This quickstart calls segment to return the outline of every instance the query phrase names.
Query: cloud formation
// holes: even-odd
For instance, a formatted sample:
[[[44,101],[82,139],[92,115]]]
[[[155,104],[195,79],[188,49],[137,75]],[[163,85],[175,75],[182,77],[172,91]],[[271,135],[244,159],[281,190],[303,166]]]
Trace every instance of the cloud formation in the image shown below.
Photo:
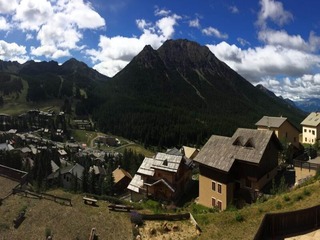
[[[222,33],[217,29],[212,27],[208,27],[203,29],[202,28],[202,33],[207,36],[214,36],[218,38],[224,39],[228,38],[228,35],[224,33]]]
[[[269,27],[268,19],[279,26],[286,24],[293,20],[293,14],[285,10],[281,2],[273,0],[260,0],[261,9],[257,15],[258,39],[262,44],[260,47],[251,47],[243,38],[238,38],[241,48],[234,44],[230,44],[224,41],[214,45],[208,44],[209,49],[221,60],[226,62],[230,66],[253,84],[261,84],[276,94],[293,99],[298,99],[318,96],[320,88],[320,75],[314,71],[320,67],[320,57],[318,53],[320,46],[320,37],[311,31],[306,41],[300,34],[292,35],[288,34],[284,29],[276,30]]]
[[[5,2],[0,0],[0,14],[5,14],[6,18],[0,15],[0,30],[8,30],[13,27],[23,31],[26,35],[26,40],[34,39],[38,40],[40,44],[30,46],[30,54],[36,56],[44,56],[50,59],[56,59],[67,56],[71,56],[70,51],[84,48],[80,43],[84,36],[83,31],[87,29],[96,29],[106,26],[105,20],[93,9],[90,3],[86,3],[82,0],[58,0],[54,1],[44,0],[13,0]],[[6,21],[10,19],[10,24]]]

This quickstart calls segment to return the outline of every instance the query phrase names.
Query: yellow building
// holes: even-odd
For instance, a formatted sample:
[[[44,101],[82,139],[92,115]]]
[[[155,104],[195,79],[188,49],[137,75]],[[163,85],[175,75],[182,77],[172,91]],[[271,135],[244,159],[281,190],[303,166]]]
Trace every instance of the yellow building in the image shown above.
[[[290,143],[298,149],[299,149],[299,136],[300,132],[287,118],[283,117],[276,117],[264,116],[254,125],[256,125],[258,130],[270,130],[274,131],[279,140],[282,142]]]
[[[319,141],[320,135],[320,112],[312,112],[301,122],[302,128],[302,143],[311,144],[315,144],[318,139]]]
[[[282,147],[280,142],[273,131],[267,130],[263,131],[254,129],[243,129],[239,128],[232,137],[217,136],[213,135],[204,146],[194,160],[199,164],[199,204],[209,207],[217,207],[221,210],[226,209],[229,204],[234,202],[234,199],[243,200],[247,202],[251,202],[255,200],[259,191],[264,187],[266,183],[273,179],[277,172],[278,160],[278,154]]]

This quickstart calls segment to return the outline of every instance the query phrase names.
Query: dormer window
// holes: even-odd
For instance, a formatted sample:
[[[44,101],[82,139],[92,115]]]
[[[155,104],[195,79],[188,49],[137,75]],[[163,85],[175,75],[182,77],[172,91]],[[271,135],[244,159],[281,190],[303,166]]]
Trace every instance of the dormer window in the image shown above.
[[[244,146],[248,148],[254,148],[255,147],[253,141],[252,137],[251,139],[250,137],[245,144]]]
[[[238,137],[237,137],[233,143],[233,145],[238,146],[243,146],[241,139],[242,141],[242,137],[240,136]]]
[[[165,166],[168,166],[168,160],[166,158],[163,162],[164,167]]]

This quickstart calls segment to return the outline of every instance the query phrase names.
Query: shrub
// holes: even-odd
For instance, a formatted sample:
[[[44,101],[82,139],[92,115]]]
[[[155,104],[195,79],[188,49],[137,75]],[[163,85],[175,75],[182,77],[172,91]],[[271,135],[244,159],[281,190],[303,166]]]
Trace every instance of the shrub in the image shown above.
[[[283,197],[284,201],[288,202],[289,200],[290,202],[290,197],[288,195],[284,195]]]
[[[131,211],[130,218],[131,222],[135,224],[136,225],[141,226],[143,224],[143,220],[141,215],[137,212],[133,211],[132,213]]]
[[[276,208],[279,209],[283,208],[282,207],[281,203],[277,202],[276,204]]]
[[[46,227],[45,231],[45,235],[47,239],[50,235],[51,236],[52,233],[50,228]]]
[[[310,190],[306,188],[304,188],[303,194],[306,196],[310,196],[311,194]]]
[[[294,199],[295,201],[299,201],[303,199],[303,195],[301,194],[299,194],[295,196]]]
[[[243,222],[244,220],[244,218],[238,211],[235,216],[235,220],[238,222]]]

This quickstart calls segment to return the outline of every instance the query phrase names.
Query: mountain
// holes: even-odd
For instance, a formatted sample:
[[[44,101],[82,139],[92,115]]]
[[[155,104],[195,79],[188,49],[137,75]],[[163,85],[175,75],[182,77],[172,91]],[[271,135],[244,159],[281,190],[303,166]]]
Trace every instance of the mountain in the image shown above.
[[[296,106],[300,108],[302,110],[306,112],[319,112],[320,110],[320,99],[316,98],[308,98],[310,99],[305,99],[301,101],[295,101]]]
[[[28,61],[22,65],[17,62],[10,62],[0,61],[0,83],[3,90],[4,88],[3,94],[6,95],[14,93],[19,94],[23,89],[22,81],[27,81],[27,97],[26,101],[39,102],[54,98],[62,98],[76,96],[80,97],[80,91],[85,92],[89,89],[94,87],[98,82],[110,80],[109,78],[99,73],[95,70],[89,67],[85,63],[80,62],[75,59],[71,59],[60,65],[54,61],[44,62]]]
[[[121,71],[109,81],[102,84],[91,94],[95,101],[87,102],[87,107],[93,110],[93,115],[101,129],[155,146],[165,146],[169,147],[179,144],[202,144],[211,134],[232,135],[237,127],[255,127],[254,124],[264,115],[289,117],[291,121],[298,125],[304,117],[303,113],[283,100],[267,92],[255,87],[214,55],[207,47],[188,40],[167,40],[158,50],[154,50],[151,46],[147,46]]]

